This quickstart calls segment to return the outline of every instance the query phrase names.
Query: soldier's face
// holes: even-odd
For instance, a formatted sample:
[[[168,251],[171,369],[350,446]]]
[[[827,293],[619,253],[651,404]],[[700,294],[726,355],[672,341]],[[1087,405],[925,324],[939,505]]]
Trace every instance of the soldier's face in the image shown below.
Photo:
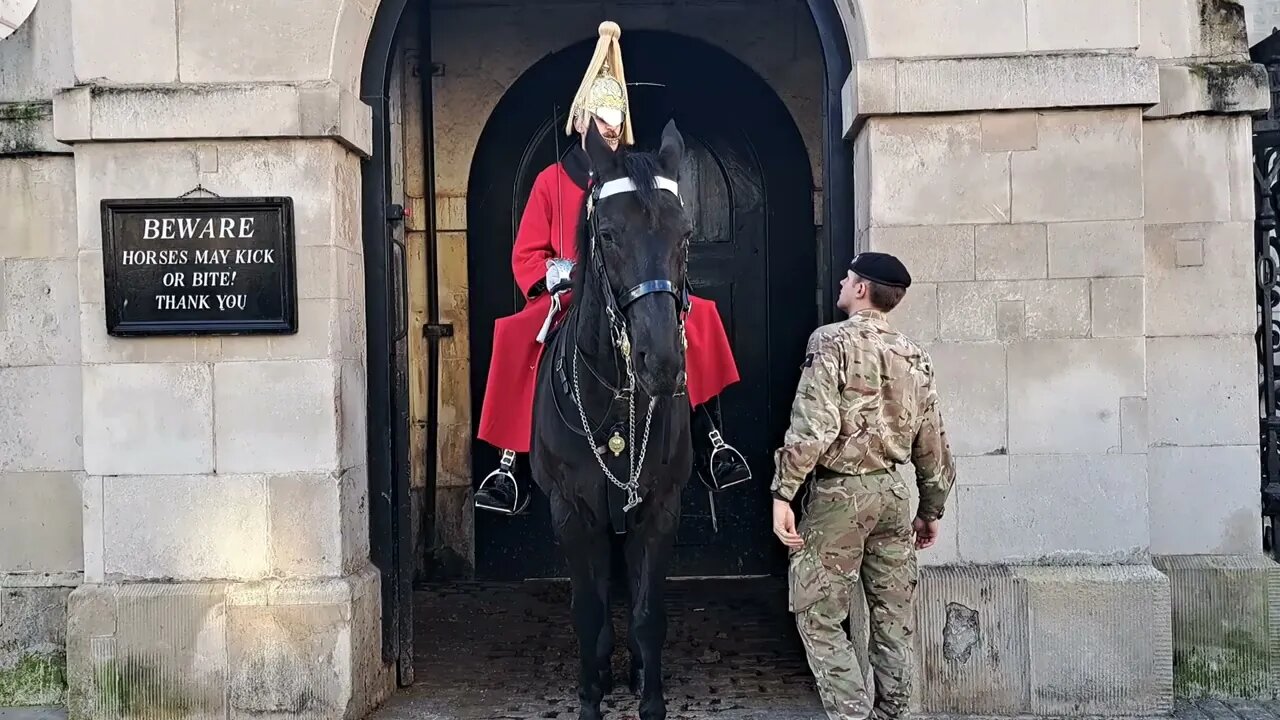
[[[851,271],[848,271],[840,286],[840,294],[837,301],[837,308],[847,314],[851,315],[859,310],[866,297],[867,291],[866,283]]]
[[[617,124],[610,124],[597,115],[591,114],[591,120],[596,126],[597,130],[612,150],[616,151],[619,145],[621,136],[621,121]],[[577,123],[577,128],[585,148],[585,141],[587,125],[584,121],[579,120]]]

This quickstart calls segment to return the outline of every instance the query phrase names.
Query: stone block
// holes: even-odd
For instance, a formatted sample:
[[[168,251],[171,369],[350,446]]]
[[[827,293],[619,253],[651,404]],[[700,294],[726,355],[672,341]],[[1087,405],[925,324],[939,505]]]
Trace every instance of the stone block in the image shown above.
[[[28,706],[56,706],[64,703],[67,677],[66,658],[67,598],[71,591],[69,587],[0,587],[0,709]]]
[[[985,225],[976,227],[975,253],[976,279],[981,280],[1010,280],[1043,278],[1047,276],[1047,243],[1046,226],[1039,224],[1024,225]]]
[[[0,366],[72,365],[80,363],[80,309],[78,301],[77,263],[73,260],[9,259],[0,262]]]
[[[1164,447],[1153,445],[1148,451],[1148,468],[1152,554],[1252,554],[1261,547],[1261,527],[1259,501],[1259,453],[1256,440],[1248,446],[1232,447]]]
[[[1048,245],[1048,270],[1050,278],[1064,278],[1142,276],[1144,272],[1144,226],[1141,220],[1086,222],[1054,224],[1047,225]]]
[[[939,286],[940,330],[942,339],[974,341],[1002,339],[1000,304],[1015,301],[1022,303],[1025,311],[1025,336],[1031,338],[1058,338],[1087,337],[1090,327],[1089,280],[1028,280],[1024,281],[988,281],[969,283],[948,283]],[[1004,319],[1010,319],[1006,309]]]
[[[0,194],[6,198],[5,212],[0,214],[0,260],[14,258],[37,259],[72,259],[76,252],[75,177],[74,160],[67,155],[17,158],[0,158]]]
[[[190,580],[255,579],[270,574],[269,512],[267,477],[222,474],[215,476],[167,476],[159,475],[108,477],[103,480],[104,567],[107,578],[140,578]]]
[[[1168,584],[1163,575],[1146,565],[1111,567],[1030,567],[982,566],[922,568],[916,611],[916,677],[946,678],[920,687],[920,710],[925,714],[994,716],[1073,715],[1064,707],[1074,702],[1083,714],[1106,716],[1160,714],[1170,712],[1171,696]]]
[[[853,64],[852,70],[842,87],[842,113],[843,127],[847,137],[858,118],[875,115],[890,115],[896,113],[898,104],[897,71],[897,62],[892,60],[859,60]]]
[[[363,465],[367,462],[368,407],[366,373],[365,364],[357,360],[344,360],[339,370],[340,417],[340,464],[342,469]]]
[[[286,717],[328,718],[341,716],[350,687],[350,659],[341,657],[349,651],[350,606],[334,604],[232,606],[228,612],[230,683],[230,716],[234,718],[257,717]]]
[[[1138,48],[1140,55],[1163,59],[1202,57],[1244,56],[1249,50],[1243,10],[1240,3],[1233,0],[1141,0],[1142,45]]]
[[[41,367],[0,368],[0,424],[0,473],[81,471],[84,467],[82,444],[82,390],[81,369],[76,366],[47,366]]]
[[[1147,387],[1151,443],[1158,446],[1244,445],[1258,440],[1257,408],[1258,402],[1258,373],[1254,340],[1250,334],[1237,336],[1148,338],[1147,343]]]
[[[344,341],[342,334],[342,315],[347,304],[346,300],[320,299],[305,299],[298,302],[298,332],[290,335],[228,337],[223,339],[221,358],[225,360],[258,360],[268,358],[275,360],[308,360],[332,358],[340,355]]]
[[[160,474],[208,473],[214,471],[213,398],[210,368],[203,364],[176,364],[155,364],[86,365],[83,369],[84,401],[84,458],[86,471],[94,475]]]
[[[1171,589],[1174,689],[1178,697],[1199,698],[1209,697],[1272,700],[1280,690],[1280,628],[1280,569],[1275,562],[1260,554],[1218,556],[1156,556],[1152,562],[1168,577]]]
[[[182,51],[179,63],[180,76],[186,83],[230,83],[288,81],[313,81],[329,79],[334,48],[335,33],[343,1],[331,0],[311,6],[307,13],[300,15],[292,0],[263,0],[250,4],[209,3],[198,0],[179,0],[177,4],[181,20],[178,35]]]
[[[338,469],[339,462],[337,429],[340,421],[337,412],[339,404],[337,371],[332,361],[297,361],[220,363],[213,373],[214,425],[217,441],[217,467],[220,472],[330,472]]]
[[[1012,154],[1011,162],[1012,184],[1012,221],[1017,223],[1087,221],[1136,219],[1143,216],[1143,163],[1142,148],[1143,126],[1140,112],[1135,109],[1047,112],[1040,116],[1038,145],[1035,151]]]
[[[954,454],[972,456],[1003,453],[1007,447],[1007,399],[1005,346],[994,343],[934,343],[926,348],[933,360],[939,397],[950,444]]]
[[[1027,0],[1027,51],[1032,52],[1075,50],[1103,50],[1136,49],[1141,41],[1139,0]]]
[[[981,118],[983,137],[983,149],[988,152],[1016,152],[1036,149],[1038,142],[1038,114],[1029,112],[984,113]]]
[[[1150,443],[1149,436],[1149,413],[1146,398],[1142,397],[1121,398],[1121,452],[1128,454],[1134,453],[1143,454],[1147,452]]]
[[[964,485],[956,491],[961,514],[960,555],[966,562],[989,563],[1097,563],[1130,562],[1144,557],[1150,542],[1146,520],[1146,458],[1142,455],[1014,455],[1009,458],[1009,482],[1005,485]]]
[[[870,226],[971,224],[1008,222],[1010,217],[1010,180],[1008,154],[983,152],[980,116],[955,117],[898,117],[872,120],[867,125],[869,160],[876,167],[862,187],[870,189],[869,218]]]
[[[76,77],[121,84],[173,83],[178,81],[177,7],[173,0],[129,0],[128,4],[120,2],[72,2],[71,26],[67,29],[75,34],[74,63]],[[121,38],[128,38],[127,51],[121,42]]]
[[[939,334],[939,314],[937,285],[929,283],[914,283],[893,313],[893,320],[896,329],[917,342],[926,343],[935,341]]]
[[[39,0],[26,21],[0,44],[0,67],[6,70],[0,77],[0,102],[43,100],[51,98],[56,89],[73,85],[76,80],[73,65],[73,46],[71,30],[71,0]]]
[[[274,575],[284,577],[342,576],[342,532],[340,526],[341,503],[339,478],[332,474],[301,474],[272,475],[266,479],[268,497],[271,550],[271,567]]]
[[[0,475],[0,517],[4,518],[4,539],[0,546],[0,573],[74,573],[83,570],[81,490],[81,476],[71,473],[15,473]],[[0,611],[0,623],[5,622]]]
[[[1029,663],[1032,678],[1030,710],[1033,715],[1101,715],[1146,716],[1169,714],[1173,706],[1170,589],[1168,579],[1148,564],[1127,566],[1052,568],[1048,567],[1024,567],[1013,570],[1026,588],[1028,609]]]
[[[1251,126],[1249,117],[1229,116],[1199,116],[1191,118],[1146,121],[1143,125],[1145,177],[1153,181],[1145,182],[1145,220],[1147,224],[1230,222],[1253,222],[1253,206]]]
[[[1256,331],[1256,270],[1254,264],[1254,223],[1235,222],[1211,224],[1151,225],[1146,226],[1145,244],[1147,296],[1146,303],[1147,333],[1152,336],[1251,334]],[[1187,288],[1196,288],[1197,303],[1185,302]]]
[[[368,497],[368,474],[366,464],[346,469],[340,477],[340,519],[342,543],[342,570],[347,573],[355,572],[366,564],[370,556],[370,541]]]
[[[57,142],[54,136],[53,109],[51,100],[32,100],[34,101],[9,103],[0,102],[0,157],[14,155],[14,156],[48,154],[71,154],[72,147]]]
[[[969,280],[974,280],[974,226],[959,225],[935,227],[873,227],[868,232],[870,250],[889,253],[898,256],[911,272],[913,282],[931,282]]]
[[[1091,281],[1091,293],[1092,333],[1093,337],[1144,337],[1144,284],[1142,278],[1099,278]]]
[[[1120,54],[1056,54],[896,61],[897,113],[968,112],[1003,110],[1032,110],[1052,108],[1101,108],[1154,105],[1160,101],[1158,68],[1153,60]],[[884,95],[885,89],[868,84],[857,89],[874,96]]]
[[[1121,440],[1120,415],[1122,398],[1145,395],[1145,344],[1142,338],[1095,339],[1029,341],[1011,345],[1008,350],[1009,424],[1009,451],[1014,455],[1071,453],[1100,454],[1118,451]]]
[[[866,32],[866,58],[952,57],[961,56],[1004,55],[1020,53],[1027,49],[1026,12],[1023,0],[860,0],[858,6],[862,13],[862,22]]]
[[[1146,110],[1144,115],[1147,119],[1177,117],[1203,113],[1221,114],[1252,113],[1269,109],[1271,98],[1265,66],[1247,62],[1218,63],[1207,62],[1160,66],[1160,103]]]

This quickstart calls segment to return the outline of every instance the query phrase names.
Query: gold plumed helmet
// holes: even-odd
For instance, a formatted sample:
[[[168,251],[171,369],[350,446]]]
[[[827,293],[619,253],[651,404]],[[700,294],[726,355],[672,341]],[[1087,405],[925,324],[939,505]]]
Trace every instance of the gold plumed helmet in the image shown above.
[[[601,22],[598,30],[599,36],[595,50],[582,81],[574,97],[566,128],[566,134],[572,134],[579,119],[588,119],[594,114],[609,124],[621,126],[621,144],[632,145],[634,141],[630,119],[629,105],[619,40],[621,31],[617,23],[610,21]]]

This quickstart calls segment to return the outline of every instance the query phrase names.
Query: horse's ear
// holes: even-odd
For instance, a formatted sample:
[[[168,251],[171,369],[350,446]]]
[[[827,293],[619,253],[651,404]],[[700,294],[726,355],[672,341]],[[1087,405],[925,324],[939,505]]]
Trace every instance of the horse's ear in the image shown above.
[[[598,179],[613,173],[616,165],[616,155],[599,132],[595,122],[588,122],[585,141],[585,149],[589,159],[591,167]]]
[[[660,165],[664,176],[679,181],[679,173],[685,148],[682,136],[676,127],[674,119],[668,121],[663,131],[661,145],[658,155]]]

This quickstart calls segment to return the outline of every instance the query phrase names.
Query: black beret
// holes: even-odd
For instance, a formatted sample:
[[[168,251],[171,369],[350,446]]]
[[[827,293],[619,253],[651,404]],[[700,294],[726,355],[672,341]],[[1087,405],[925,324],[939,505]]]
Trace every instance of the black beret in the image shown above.
[[[912,279],[907,269],[899,259],[890,254],[875,252],[864,252],[857,255],[850,264],[850,270],[860,277],[886,286],[907,288],[911,285]]]

